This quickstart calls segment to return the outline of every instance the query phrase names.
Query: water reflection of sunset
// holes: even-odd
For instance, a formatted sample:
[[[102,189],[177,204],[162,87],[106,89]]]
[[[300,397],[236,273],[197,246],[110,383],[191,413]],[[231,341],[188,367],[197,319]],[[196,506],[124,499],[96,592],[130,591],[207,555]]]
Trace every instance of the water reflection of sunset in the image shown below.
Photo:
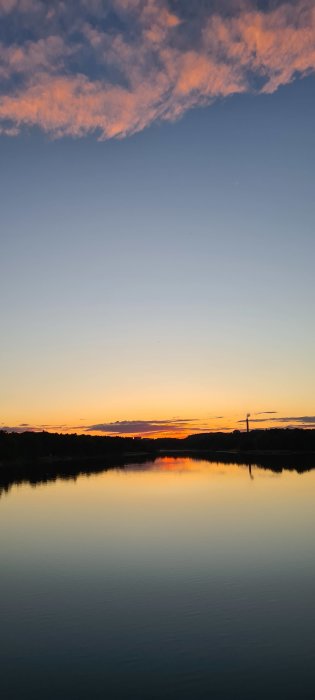
[[[174,683],[189,680],[185,699],[210,697],[213,686],[208,680],[208,669],[221,667],[225,673],[219,677],[220,690],[228,668],[233,676],[233,689],[224,696],[224,700],[233,697],[239,666],[241,679],[248,677],[248,654],[255,672],[259,669],[263,680],[279,657],[281,687],[293,664],[304,669],[306,657],[313,669],[311,651],[314,634],[314,500],[315,472],[276,474],[253,466],[255,480],[251,481],[247,465],[211,464],[203,460],[170,457],[95,474],[35,486],[23,483],[2,496],[0,509],[1,599],[4,603],[1,619],[4,667],[12,671],[9,688],[19,686],[13,700],[23,697],[20,676],[35,689],[30,695],[37,698],[38,678],[44,668],[40,686],[46,688],[48,672],[53,691],[48,700],[54,700],[57,673],[59,697],[65,697],[64,689],[70,675],[69,699],[73,697],[73,683],[81,669],[75,696],[83,700],[91,695],[91,678],[94,684],[92,696],[99,697],[99,689],[112,682],[111,698],[130,697],[130,682],[143,678],[144,662],[148,679],[145,692],[131,697],[149,697],[158,673],[163,687],[154,698],[182,698],[181,687],[175,695],[166,695],[165,669],[170,669]],[[125,695],[117,695],[117,678],[127,687]],[[191,689],[192,676],[200,694]],[[81,693],[82,679],[88,682]],[[236,648],[240,653],[235,666]]]

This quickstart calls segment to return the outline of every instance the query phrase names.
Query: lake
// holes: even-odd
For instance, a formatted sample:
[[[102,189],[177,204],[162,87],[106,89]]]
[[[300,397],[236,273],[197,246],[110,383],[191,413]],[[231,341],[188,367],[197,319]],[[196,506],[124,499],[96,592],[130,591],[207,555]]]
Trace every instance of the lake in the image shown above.
[[[0,498],[1,578],[0,582],[1,698],[11,700],[151,699],[298,699],[314,698],[315,676],[315,610],[314,599],[315,569],[315,470],[300,474],[294,471],[275,472],[253,466],[216,463],[188,458],[164,457],[140,465],[135,464],[77,478],[34,485],[27,483],[14,486]]]

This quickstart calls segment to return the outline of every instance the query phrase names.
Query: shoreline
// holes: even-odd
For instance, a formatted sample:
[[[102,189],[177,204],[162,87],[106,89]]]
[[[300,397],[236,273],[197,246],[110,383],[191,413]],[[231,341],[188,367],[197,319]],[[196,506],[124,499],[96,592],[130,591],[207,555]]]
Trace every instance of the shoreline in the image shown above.
[[[315,451],[265,450],[251,450],[247,451],[233,450],[221,450],[213,451],[198,449],[161,449],[154,452],[148,451],[126,452],[119,454],[109,454],[101,456],[84,456],[50,457],[38,460],[21,460],[0,462],[0,494],[7,492],[15,485],[26,483],[34,486],[58,480],[75,480],[81,476],[87,476],[115,469],[123,470],[133,465],[144,465],[165,457],[182,458],[189,457],[199,461],[207,461],[211,464],[229,464],[237,466],[258,467],[278,474],[284,471],[294,471],[299,474],[315,469]]]

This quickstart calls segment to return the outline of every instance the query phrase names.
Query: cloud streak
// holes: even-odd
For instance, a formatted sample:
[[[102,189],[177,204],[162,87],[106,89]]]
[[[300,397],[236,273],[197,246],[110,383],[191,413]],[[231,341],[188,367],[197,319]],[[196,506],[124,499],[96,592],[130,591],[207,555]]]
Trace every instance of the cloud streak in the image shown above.
[[[16,426],[1,424],[0,427],[0,431],[9,432],[21,433],[28,432],[40,432],[44,431],[51,432],[67,432],[67,429],[70,433],[73,429],[70,427],[68,427],[64,424],[60,425],[42,424],[34,424],[22,423]]]
[[[168,419],[164,420],[129,420],[95,424],[85,427],[85,431],[90,432],[99,432],[107,434],[124,435],[151,435],[169,433],[187,433],[187,431],[194,429],[192,425],[197,419]]]
[[[249,423],[269,423],[280,424],[280,427],[296,427],[311,428],[315,427],[315,416],[309,416],[292,416],[260,418],[251,418]],[[274,412],[261,412],[253,415],[260,415],[263,413],[276,413]],[[238,423],[244,423],[247,421],[244,419],[238,421]]]
[[[79,137],[93,132],[101,139],[126,136],[142,130],[156,121],[173,121],[193,107],[210,104],[216,99],[239,93],[252,92],[271,93],[298,76],[306,75],[315,70],[315,8],[313,0],[299,0],[295,2],[267,2],[263,11],[253,1],[230,3],[215,3],[206,11],[203,3],[197,4],[192,18],[188,3],[169,3],[165,0],[112,0],[106,3],[101,0],[57,2],[49,5],[41,0],[0,0],[0,13],[3,27],[0,43],[0,132],[14,136],[23,127],[38,127],[53,137],[70,136]]]

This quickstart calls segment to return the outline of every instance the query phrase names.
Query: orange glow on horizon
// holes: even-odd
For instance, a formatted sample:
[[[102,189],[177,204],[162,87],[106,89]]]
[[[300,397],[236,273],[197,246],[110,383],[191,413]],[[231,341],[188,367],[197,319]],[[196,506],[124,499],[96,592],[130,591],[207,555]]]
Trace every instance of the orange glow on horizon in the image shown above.
[[[21,432],[28,431],[67,434],[148,439],[171,438],[183,439],[191,435],[196,435],[206,433],[227,433],[237,430],[246,432],[246,417],[239,414],[228,419],[223,417],[221,421],[217,419],[199,419],[189,420],[177,419],[133,421],[114,421],[103,424],[82,425],[70,423],[38,424],[20,423],[16,425],[0,424],[0,430],[5,430],[9,432]],[[293,419],[286,418],[282,419],[275,411],[275,416],[271,418],[266,415],[252,414],[249,420],[250,430],[277,428],[315,428],[315,424],[304,422],[299,418]],[[143,430],[138,426],[143,423]]]

